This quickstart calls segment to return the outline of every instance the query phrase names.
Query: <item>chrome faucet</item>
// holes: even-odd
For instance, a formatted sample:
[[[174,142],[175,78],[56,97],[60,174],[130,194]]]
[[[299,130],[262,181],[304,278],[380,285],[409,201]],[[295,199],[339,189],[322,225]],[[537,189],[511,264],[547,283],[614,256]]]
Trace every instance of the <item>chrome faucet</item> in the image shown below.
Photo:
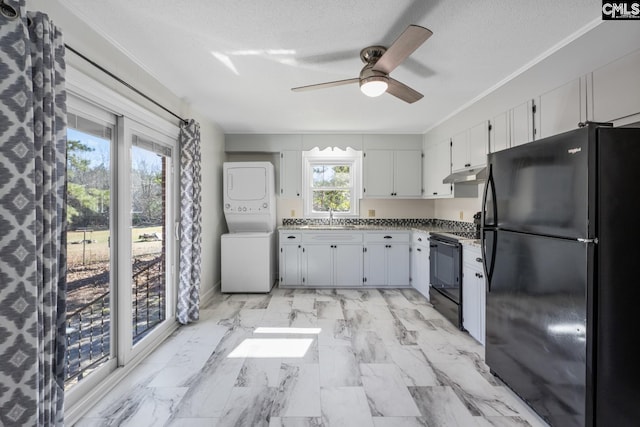
[[[333,225],[333,210],[331,207],[329,210],[329,225]]]

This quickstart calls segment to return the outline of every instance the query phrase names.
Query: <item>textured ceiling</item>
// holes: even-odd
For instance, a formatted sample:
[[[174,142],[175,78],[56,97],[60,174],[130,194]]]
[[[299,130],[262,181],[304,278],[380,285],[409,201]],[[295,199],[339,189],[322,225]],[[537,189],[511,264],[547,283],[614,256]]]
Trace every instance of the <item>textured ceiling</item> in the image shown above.
[[[225,133],[350,132],[423,132],[554,46],[600,17],[601,2],[594,0],[457,0],[453,1],[365,0],[279,0],[261,1],[239,0],[112,0],[105,1],[61,0],[68,8],[115,44],[174,93],[219,124]],[[375,44],[389,45],[411,23],[429,28],[435,34],[407,60],[392,72],[391,76],[424,94],[424,98],[412,105],[387,94],[375,99],[361,95],[357,84],[297,93],[290,91],[292,87],[357,77],[362,66],[358,52],[364,47]]]

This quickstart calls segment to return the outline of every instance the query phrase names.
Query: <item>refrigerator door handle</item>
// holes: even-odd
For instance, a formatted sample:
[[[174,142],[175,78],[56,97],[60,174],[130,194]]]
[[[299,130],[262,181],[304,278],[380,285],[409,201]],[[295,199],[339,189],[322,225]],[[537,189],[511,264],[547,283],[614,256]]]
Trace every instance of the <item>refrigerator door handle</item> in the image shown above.
[[[495,185],[492,172],[492,164],[489,164],[488,167],[489,168],[488,177],[485,183],[482,200],[481,223],[481,227],[492,226],[497,226],[497,209],[496,198]],[[491,190],[491,194],[493,202],[493,224],[487,224],[486,221],[487,203],[487,199],[489,191],[489,187]]]
[[[497,243],[497,236],[493,238],[492,246],[491,250],[490,265],[487,265],[488,261],[486,243],[485,230],[483,230],[481,234],[481,244],[482,264],[484,273],[486,280],[487,292],[491,292],[491,284],[492,278],[495,262],[495,255]]]

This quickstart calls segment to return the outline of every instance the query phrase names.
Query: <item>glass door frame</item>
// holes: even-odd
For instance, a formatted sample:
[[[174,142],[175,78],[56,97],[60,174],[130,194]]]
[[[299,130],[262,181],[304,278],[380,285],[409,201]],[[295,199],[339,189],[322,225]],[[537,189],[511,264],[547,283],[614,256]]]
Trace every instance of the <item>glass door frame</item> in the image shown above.
[[[110,205],[109,214],[110,246],[109,250],[110,262],[109,281],[110,297],[109,301],[110,311],[110,352],[109,359],[104,363],[96,368],[88,375],[69,389],[65,391],[66,397],[65,405],[71,405],[80,400],[100,383],[118,367],[116,339],[118,318],[118,309],[117,298],[119,291],[117,284],[117,240],[115,235],[117,215],[117,201],[118,197],[117,180],[117,147],[118,143],[117,116],[112,112],[76,96],[72,93],[67,94],[68,112],[98,124],[112,127],[112,138],[110,146]]]
[[[145,354],[156,345],[158,340],[164,338],[164,333],[175,325],[175,307],[177,295],[177,282],[176,267],[177,252],[176,227],[175,222],[178,217],[178,180],[174,178],[179,153],[176,136],[171,137],[126,117],[118,117],[118,161],[120,172],[117,177],[119,192],[117,215],[119,248],[117,255],[118,269],[117,273],[120,290],[117,297],[117,305],[126,313],[119,313],[116,338],[118,365],[124,366],[139,356]],[[125,171],[130,171],[132,142],[134,135],[153,141],[171,150],[171,156],[165,158],[168,163],[166,168],[165,243],[165,256],[166,310],[165,319],[146,336],[134,345],[132,341],[133,331],[133,316],[132,309],[133,297],[131,292],[132,276],[132,245],[125,242],[131,242],[132,218],[131,172],[121,173]]]

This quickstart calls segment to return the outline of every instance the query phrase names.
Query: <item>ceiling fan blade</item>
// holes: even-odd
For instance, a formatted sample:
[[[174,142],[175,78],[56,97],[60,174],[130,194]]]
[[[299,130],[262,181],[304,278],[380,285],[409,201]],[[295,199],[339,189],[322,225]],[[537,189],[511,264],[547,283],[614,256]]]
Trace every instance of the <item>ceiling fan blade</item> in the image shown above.
[[[292,88],[291,91],[298,92],[302,91],[319,89],[326,88],[343,85],[354,83],[359,83],[360,78],[353,78],[351,79],[342,80],[323,83],[304,86]]]
[[[393,43],[376,63],[372,70],[383,72],[388,74],[410,55],[434,33],[423,27],[415,25],[409,25],[405,30]]]
[[[388,78],[388,87],[386,92],[408,103],[413,103],[423,98],[423,95],[420,93],[400,82],[392,78]]]

